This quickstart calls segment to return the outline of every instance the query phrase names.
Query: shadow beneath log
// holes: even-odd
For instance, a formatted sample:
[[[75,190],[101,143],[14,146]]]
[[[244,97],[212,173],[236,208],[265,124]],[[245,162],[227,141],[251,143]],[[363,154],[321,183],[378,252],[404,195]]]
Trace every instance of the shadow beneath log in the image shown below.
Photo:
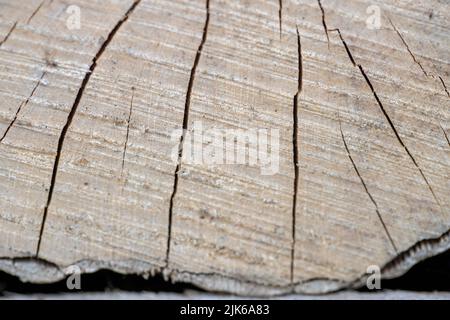
[[[185,283],[172,283],[166,280],[160,275],[156,275],[147,279],[138,275],[125,275],[107,270],[101,270],[94,273],[81,275],[81,290],[69,290],[66,279],[52,284],[35,284],[22,282],[19,278],[0,271],[0,297],[6,293],[29,294],[40,294],[86,292],[111,292],[115,291],[136,292],[169,293],[183,293],[187,291],[206,292],[203,290],[193,285]],[[397,290],[423,292],[442,291],[450,292],[450,249],[448,251],[418,263],[402,276],[394,279],[382,280],[381,283],[382,290]],[[380,290],[373,291],[364,287],[357,290],[360,292],[380,292]]]
[[[450,250],[449,250],[440,254],[420,262],[413,266],[410,270],[400,277],[381,281],[382,290],[400,290],[424,292],[441,291],[445,291],[450,292]],[[364,287],[357,291],[366,292],[371,292],[365,287]]]
[[[137,292],[148,292],[163,293],[167,292],[174,293],[182,293],[188,290],[202,291],[201,289],[189,284],[181,283],[172,283],[169,281],[165,281],[161,275],[154,276],[147,279],[138,275],[125,275],[107,270],[101,270],[91,274],[85,274],[81,275],[81,290],[74,289],[70,290],[67,285],[67,280],[65,279],[55,283],[49,284],[40,284],[24,283],[18,278],[0,271],[0,298],[5,292],[22,294],[49,293],[102,292],[122,291]]]

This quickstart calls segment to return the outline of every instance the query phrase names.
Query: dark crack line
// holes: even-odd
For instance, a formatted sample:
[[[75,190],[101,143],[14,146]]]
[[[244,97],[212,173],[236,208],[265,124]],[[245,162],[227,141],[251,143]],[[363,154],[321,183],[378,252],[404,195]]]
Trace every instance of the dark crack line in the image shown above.
[[[317,0],[322,14],[322,22],[326,36],[328,45],[329,45],[329,37],[328,30],[326,22],[325,13],[325,11],[322,5],[321,0]]]
[[[28,19],[26,23],[29,24],[31,21],[41,8],[45,2],[46,1],[42,1],[40,4],[34,11]]]
[[[389,231],[380,213],[378,205],[374,198],[369,191],[367,186],[359,171],[359,170],[351,154],[344,136],[343,132],[340,117],[339,119],[339,126],[341,137],[347,153],[347,155],[351,162],[353,166],[354,170],[358,176],[364,188],[366,193],[375,207],[375,210],[379,220],[380,221],[385,232],[392,246],[396,253],[398,253],[398,250]]]
[[[282,16],[283,4],[282,0],[279,0],[279,8],[278,12],[279,24],[280,40],[282,36]]]
[[[441,76],[438,76],[439,79],[443,87],[445,92],[446,92],[447,96],[450,97],[450,94],[444,81]]]
[[[173,209],[174,203],[174,199],[176,195],[178,186],[179,175],[181,168],[181,163],[183,154],[183,150],[185,134],[188,128],[189,114],[192,90],[195,79],[196,70],[200,60],[202,51],[207,38],[208,29],[210,17],[210,1],[206,0],[206,15],[201,42],[197,50],[193,66],[191,69],[190,76],[185,101],[184,115],[182,127],[183,131],[182,135],[180,138],[178,150],[178,156],[177,165],[174,174],[174,181],[173,190],[170,199],[169,213],[168,230],[167,244],[166,261],[165,260],[166,268],[169,264],[169,260],[171,245],[172,229]]]
[[[405,46],[410,55],[415,63],[419,66],[421,70],[427,78],[429,76],[425,69],[423,68],[422,64],[418,61],[413,53],[410,49],[409,46],[405,40],[402,35],[393,23],[391,19],[388,17],[389,22],[396,32]]]
[[[44,71],[34,87],[29,96],[24,102],[22,102],[17,110],[13,119],[8,126],[4,133],[0,139],[0,144],[4,140],[6,136],[15,123],[22,108],[26,107],[28,105],[29,101],[33,96],[35,92],[39,86],[42,80],[46,74],[46,72]]]
[[[365,80],[372,92],[381,110],[388,122],[396,137],[398,141],[405,150],[408,155],[420,173],[423,179],[427,185],[433,197],[437,204],[441,207],[441,205],[434,191],[425,175],[412,154],[402,140],[392,121],[389,116],[377,94],[374,88],[364,70],[362,66],[358,65],[359,68]]]
[[[409,149],[404,143],[394,125],[377,94],[373,86],[363,68],[360,64],[356,64],[355,60],[341,33],[339,29],[336,28],[329,31],[337,31],[342,42],[353,65],[358,67],[365,80],[368,85],[384,116],[388,122],[398,141],[405,150],[415,166],[418,170],[426,184],[434,199],[440,208],[442,208],[440,202],[437,197],[431,185]]]
[[[337,27],[336,29],[331,29],[327,31],[333,32],[337,32],[342,42],[350,60],[352,64],[356,67],[356,63],[351,52],[340,31]]]
[[[450,141],[448,136],[445,130],[440,123],[439,125],[442,131],[449,146],[450,148]]]
[[[296,210],[298,190],[299,176],[299,157],[298,134],[298,104],[299,96],[302,90],[303,82],[303,68],[302,57],[301,40],[297,25],[296,29],[297,33],[298,61],[298,85],[297,92],[294,97],[293,102],[293,147],[294,181],[294,186],[292,214],[292,231],[291,229],[292,237],[291,257],[290,274],[290,280],[292,284],[294,281],[294,269],[295,255],[296,233]]]
[[[133,108],[133,103],[135,88],[133,87],[130,89],[132,90],[132,94],[131,99],[129,111],[127,122],[127,126],[126,137],[124,145],[122,160],[121,172],[121,176],[122,176],[125,164],[125,159],[127,150],[129,135],[130,128],[130,124]]]
[[[405,47],[415,63],[419,66],[421,70],[426,77],[429,77],[434,79],[439,78],[441,84],[442,84],[443,88],[449,98],[450,94],[441,76],[438,75],[437,77],[434,75],[427,72],[418,59],[414,55],[406,41],[400,32],[396,27],[390,18],[388,17],[390,23],[393,28],[400,38]]]
[[[15,29],[17,25],[17,21],[16,21],[8,32],[4,39],[0,42],[0,47],[6,42],[12,33]]]
[[[51,203],[58,170],[59,162],[66,134],[71,124],[86,87],[89,81],[91,76],[95,70],[98,61],[101,57],[105,50],[112,40],[119,29],[128,19],[140,2],[142,0],[136,0],[127,11],[123,17],[121,18],[110,32],[92,61],[90,68],[86,73],[71,109],[66,122],[61,132],[58,143],[57,151],[54,163],[50,187],[49,189],[47,203],[44,210],[36,253],[37,258],[39,255],[43,233],[48,213],[48,209]]]

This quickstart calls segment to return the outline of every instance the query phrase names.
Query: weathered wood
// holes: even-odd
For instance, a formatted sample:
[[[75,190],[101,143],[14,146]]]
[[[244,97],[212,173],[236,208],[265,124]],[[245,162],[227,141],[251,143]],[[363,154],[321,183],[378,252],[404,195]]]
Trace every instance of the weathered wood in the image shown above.
[[[251,1],[200,0],[72,1],[81,12],[80,29],[67,28],[72,13],[61,0],[17,1],[1,0],[0,5],[0,268],[32,282],[49,282],[64,277],[64,267],[76,264],[86,273],[104,267],[122,272],[143,274],[161,272],[175,281],[187,281],[211,289],[247,294],[267,294],[291,292],[321,292],[362,283],[368,266],[379,265],[387,278],[401,273],[419,260],[449,248],[450,202],[450,117],[448,84],[450,80],[449,5],[438,1],[411,2],[354,0],[350,1],[315,0]],[[191,150],[190,138],[198,134],[199,124],[205,131],[279,130],[278,167],[267,174],[259,164],[214,164],[188,161]],[[200,143],[201,151],[223,143],[207,139]],[[380,25],[370,19],[379,8]],[[188,133],[183,139],[173,133],[183,129]],[[259,153],[250,147],[249,156]]]

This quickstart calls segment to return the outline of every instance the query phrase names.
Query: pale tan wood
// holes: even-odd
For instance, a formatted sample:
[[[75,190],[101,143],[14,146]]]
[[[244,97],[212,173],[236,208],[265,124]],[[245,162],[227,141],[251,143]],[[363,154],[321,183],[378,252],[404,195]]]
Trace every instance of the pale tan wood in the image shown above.
[[[385,11],[382,30],[367,31],[364,10],[372,3],[357,2],[346,5],[322,1],[329,38],[328,45],[325,30],[303,28],[304,71],[304,87],[299,104],[300,129],[298,138],[300,142],[300,176],[299,199],[305,199],[297,202],[297,232],[295,265],[303,268],[295,276],[296,281],[305,281],[309,278],[353,279],[355,273],[362,273],[371,264],[380,265],[376,261],[391,259],[414,244],[418,240],[437,237],[449,229],[449,148],[439,124],[448,123],[448,97],[437,79],[424,76],[399,40],[398,35],[386,17]],[[361,65],[401,138],[416,162],[417,167],[392,130],[358,65]],[[304,6],[294,5],[292,12],[300,14],[308,11],[306,1]],[[357,66],[354,66],[337,31],[329,31],[338,28]],[[340,128],[358,172],[353,167],[340,132]],[[357,16],[350,19],[348,11],[357,8],[361,10]],[[427,185],[428,181],[436,195],[437,201]],[[317,27],[321,18],[315,15]],[[422,177],[419,168],[423,171],[427,181]],[[362,180],[367,188],[366,193]]]
[[[272,175],[262,175],[259,167],[236,165],[207,166],[181,163],[182,170],[174,203],[172,239],[169,267],[192,272],[216,273],[239,279],[243,278],[257,283],[275,286],[284,286],[290,283],[291,239],[294,174],[292,154],[292,129],[293,96],[297,86],[297,61],[284,54],[289,51],[288,42],[280,40],[276,2],[261,3],[257,2],[244,3],[221,1],[212,1],[210,9],[211,14],[206,43],[197,70],[190,108],[190,127],[193,128],[196,121],[201,121],[205,130],[217,127],[223,129],[276,128],[280,130],[280,155],[279,172]]]
[[[165,265],[167,247],[169,204],[174,182],[173,174],[176,164],[171,161],[171,131],[178,127],[183,120],[185,93],[190,68],[195,55],[196,43],[202,32],[202,4],[191,4],[187,1],[171,2],[151,1],[140,5],[108,46],[85,90],[77,113],[67,135],[59,167],[55,194],[48,212],[48,219],[42,242],[41,257],[65,265],[86,259],[108,261],[133,259],[144,261],[160,268]],[[183,25],[184,38],[173,30]],[[74,211],[74,201],[79,204]]]
[[[89,1],[79,3],[83,8],[84,30],[84,34],[72,33],[66,26],[67,18],[64,14],[67,7],[64,3],[55,1],[45,3],[28,23],[29,18],[39,4],[36,0],[24,6],[25,10],[15,2],[2,4],[3,21],[2,25],[10,26],[17,23],[15,29],[1,46],[2,82],[2,136],[13,120],[22,103],[26,104],[17,116],[17,120],[0,144],[2,160],[1,197],[4,218],[1,225],[1,256],[27,256],[35,254],[54,161],[58,138],[81,82],[90,62],[96,51],[97,43],[106,36],[126,8],[126,3],[118,2],[111,5],[107,13],[102,13],[102,4],[89,4]],[[40,86],[34,91],[37,84]],[[23,16],[18,14],[23,11]]]
[[[67,29],[67,3],[59,1],[0,1],[0,138],[0,233],[0,268],[33,282],[54,281],[63,277],[65,267],[75,264],[88,273],[104,267],[131,274],[161,272],[173,280],[191,282],[209,289],[248,294],[269,294],[291,292],[324,292],[362,282],[369,265],[381,266],[386,276],[402,273],[415,262],[450,247],[448,233],[450,222],[450,114],[448,93],[450,50],[448,4],[437,1],[373,1],[291,0],[275,1],[175,0],[109,1],[105,2],[73,1],[82,10],[81,30]],[[173,156],[179,144],[186,147],[173,133],[185,126],[190,133],[200,121],[204,129],[279,129],[279,171],[263,175],[259,166],[193,164],[183,157],[178,165]],[[367,27],[368,7],[375,5],[381,10],[381,28],[373,30]],[[204,149],[216,144],[204,141]]]

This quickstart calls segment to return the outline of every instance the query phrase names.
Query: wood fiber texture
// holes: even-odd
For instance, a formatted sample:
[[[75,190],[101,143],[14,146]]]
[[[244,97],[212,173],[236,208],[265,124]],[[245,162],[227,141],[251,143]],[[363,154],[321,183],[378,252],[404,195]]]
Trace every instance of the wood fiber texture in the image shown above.
[[[450,5],[449,1],[339,0],[181,0],[99,1],[77,0],[0,0],[0,269],[17,275],[26,281],[49,282],[64,278],[69,266],[77,265],[84,273],[106,268],[120,272],[146,274],[163,273],[169,280],[189,282],[208,289],[243,294],[266,295],[294,292],[319,293],[363,284],[369,266],[379,266],[386,278],[401,274],[418,261],[450,247],[450,96],[446,84],[450,84]],[[249,144],[246,164],[217,164],[190,160],[189,138],[200,134],[199,125],[205,131],[245,132],[267,130],[269,141],[278,131],[276,169],[266,173],[260,165],[250,163],[250,156],[260,153]],[[224,142],[204,137],[199,146],[204,152]]]

